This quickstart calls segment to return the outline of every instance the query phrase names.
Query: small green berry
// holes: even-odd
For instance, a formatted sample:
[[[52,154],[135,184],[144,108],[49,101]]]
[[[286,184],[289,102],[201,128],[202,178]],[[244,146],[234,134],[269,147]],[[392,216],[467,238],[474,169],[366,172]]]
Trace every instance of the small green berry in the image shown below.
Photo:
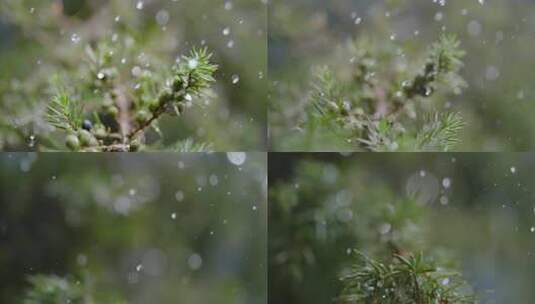
[[[151,114],[145,110],[139,110],[136,114],[136,121],[139,123],[143,123],[147,121],[151,118]]]
[[[171,102],[173,99],[173,94],[171,91],[167,91],[167,90],[161,94],[158,101],[159,105],[162,105]]]
[[[97,140],[89,131],[81,129],[78,133],[78,137],[82,146],[87,147],[92,146],[96,146],[98,145],[98,141]]]
[[[93,133],[97,139],[103,139],[107,137],[107,133],[105,127],[101,125],[98,125],[93,129]]]
[[[80,148],[80,142],[77,136],[71,134],[67,136],[66,139],[65,143],[68,148],[72,151],[78,151]]]
[[[155,112],[160,106],[160,104],[158,100],[154,100],[151,102],[150,103],[148,107],[151,112]]]
[[[105,108],[106,113],[109,114],[114,117],[118,117],[117,116],[119,112],[118,108],[115,106],[109,106]]]

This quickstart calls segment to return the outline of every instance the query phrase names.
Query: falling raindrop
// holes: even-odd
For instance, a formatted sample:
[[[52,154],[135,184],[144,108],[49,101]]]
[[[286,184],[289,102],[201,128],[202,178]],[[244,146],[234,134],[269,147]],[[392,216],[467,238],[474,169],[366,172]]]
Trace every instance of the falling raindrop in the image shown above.
[[[242,152],[228,152],[227,155],[228,160],[233,164],[239,166],[243,164],[246,160],[246,153]]]
[[[209,177],[209,182],[212,186],[216,186],[219,182],[219,180],[217,176],[213,174]]]
[[[470,22],[467,27],[468,31],[468,33],[472,36],[478,36],[481,34],[482,30],[482,25],[478,21],[474,20]]]
[[[183,201],[184,199],[184,193],[181,191],[177,191],[175,194],[175,199],[179,202]]]
[[[232,84],[236,84],[240,81],[240,77],[237,75],[232,75]]]
[[[134,77],[138,77],[141,76],[142,72],[142,69],[138,66],[134,66],[131,71],[131,72]]]
[[[143,270],[143,265],[142,264],[138,264],[136,267],[136,271],[139,272],[142,270]]]
[[[138,10],[142,10],[144,7],[144,2],[142,1],[138,1],[136,5],[136,7]]]
[[[451,186],[451,182],[450,178],[444,178],[442,181],[442,183],[443,187],[447,189]]]
[[[78,44],[79,43],[81,39],[79,35],[75,33],[74,32],[71,36],[71,41],[76,44]]]
[[[188,259],[187,263],[191,270],[197,270],[201,268],[203,261],[202,262],[202,257],[198,254],[192,254]]]
[[[196,59],[192,59],[188,61],[188,66],[190,69],[194,69],[197,68],[198,64],[198,61]]]
[[[157,23],[161,26],[164,26],[169,22],[170,16],[169,12],[166,10],[159,10],[156,15],[156,19]]]
[[[35,134],[34,136],[33,134],[29,136],[29,141],[28,145],[31,149],[32,148],[35,146],[35,138],[36,140]]]
[[[485,75],[486,79],[492,81],[498,79],[500,75],[500,72],[498,68],[494,66],[489,66],[486,68]]]

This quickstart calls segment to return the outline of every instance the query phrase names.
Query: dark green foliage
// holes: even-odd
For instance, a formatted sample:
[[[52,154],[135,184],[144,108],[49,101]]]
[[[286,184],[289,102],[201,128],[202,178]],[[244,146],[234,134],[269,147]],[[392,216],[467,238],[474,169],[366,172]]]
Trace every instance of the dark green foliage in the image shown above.
[[[29,278],[28,280],[32,287],[29,289],[21,302],[23,304],[54,304],[61,303],[84,304],[94,303],[89,299],[85,298],[83,287],[79,283],[77,284],[66,279],[55,276],[37,275]]]
[[[462,279],[460,274],[437,267],[430,262],[425,260],[421,254],[404,256],[398,254],[394,255],[392,260],[388,265],[368,257],[359,251],[354,251],[358,261],[348,272],[343,274],[340,278],[344,286],[342,294],[338,300],[339,303],[367,303],[372,304],[376,303],[387,304],[449,304],[476,303],[470,288]]]
[[[460,48],[460,43],[455,36],[450,36],[446,35],[441,37],[440,41],[432,45],[428,59],[422,71],[409,83],[405,83],[404,88],[405,95],[409,98],[414,98],[415,96],[428,97],[434,93],[438,84],[442,83],[450,85],[452,90],[459,90],[464,84],[464,80],[458,75],[463,64],[462,60],[465,54]]]
[[[441,149],[445,151],[451,151],[459,141],[457,134],[461,131],[465,124],[458,113],[448,113],[442,114],[436,113],[431,115],[427,118],[422,130],[417,135],[417,144],[419,149],[423,151],[436,151]]]
[[[99,303],[120,304],[128,303],[115,295],[102,296],[110,292],[103,292],[97,292],[88,280],[74,280],[70,278],[64,278],[53,275],[35,275],[27,278],[31,286],[27,289],[26,293],[19,303],[22,304],[57,304],[61,303],[76,304],[95,304]]]
[[[0,303],[21,304],[68,304],[183,303],[266,303],[265,265],[266,237],[265,156],[259,153],[248,153],[246,162],[239,167],[230,163],[225,153],[150,153],[122,155],[110,153],[88,155],[77,153],[5,153],[0,158],[0,180],[4,190],[0,192],[0,264],[2,268],[0,290]],[[190,261],[192,255],[201,264],[194,267]],[[190,141],[185,148],[198,149],[197,145]]]
[[[270,281],[275,303],[283,299],[296,303],[319,303],[334,299],[337,303],[374,304],[394,304],[475,303],[471,287],[454,271],[460,267],[456,256],[449,251],[429,244],[426,239],[427,219],[433,208],[420,200],[418,189],[404,195],[375,177],[373,173],[368,174],[361,168],[367,164],[357,160],[354,165],[345,166],[341,156],[339,162],[296,161],[295,172],[289,179],[273,181],[270,185],[270,233],[269,237]]]
[[[65,92],[61,92],[52,98],[51,102],[48,107],[48,112],[47,117],[49,124],[56,128],[67,131],[75,131],[81,128],[82,120],[82,110],[80,105],[72,100]]]
[[[186,139],[186,140],[178,142],[172,147],[172,151],[179,152],[208,152],[213,151],[213,149],[212,145],[204,143],[200,143],[196,142],[191,139]]]

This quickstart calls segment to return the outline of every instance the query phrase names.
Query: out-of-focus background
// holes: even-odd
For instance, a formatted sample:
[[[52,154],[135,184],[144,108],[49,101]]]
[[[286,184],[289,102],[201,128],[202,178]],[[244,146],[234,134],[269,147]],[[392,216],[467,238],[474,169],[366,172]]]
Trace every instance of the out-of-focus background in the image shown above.
[[[270,142],[273,150],[302,151],[307,148],[292,145],[296,113],[306,98],[312,76],[310,67],[323,65],[338,66],[350,63],[351,58],[344,57],[340,51],[349,39],[359,37],[365,34],[377,39],[394,40],[406,54],[413,56],[424,53],[428,46],[439,38],[442,32],[455,34],[460,38],[462,47],[467,53],[462,74],[470,86],[459,95],[454,95],[439,106],[461,113],[467,123],[457,151],[525,151],[533,149],[535,142],[534,130],[535,96],[533,85],[535,58],[532,51],[535,44],[535,3],[527,0],[504,1],[500,0],[439,0],[435,1],[391,0],[348,0],[332,1],[310,0],[272,0],[269,9],[269,63],[272,110],[270,116]]]
[[[422,252],[426,257],[437,261],[438,265],[460,271],[483,303],[527,303],[535,300],[532,283],[535,279],[535,180],[535,154],[410,154],[396,153],[388,156],[377,154],[332,154],[271,154],[269,160],[269,303],[330,303],[340,294],[341,286],[338,277],[355,260],[349,254],[351,249],[357,249],[379,259],[385,258],[392,243],[396,243],[402,250],[410,250],[414,253]]]
[[[162,120],[160,127],[165,137],[164,143],[168,144],[186,138],[212,143],[214,151],[264,151],[266,146],[267,46],[267,12],[265,0],[234,0],[222,1],[200,0],[114,0],[110,1],[68,0],[7,0],[0,4],[0,149],[6,151],[23,151],[36,149],[49,135],[40,114],[45,110],[50,94],[49,83],[52,76],[75,70],[84,60],[86,45],[104,41],[111,45],[129,45],[131,50],[128,57],[120,61],[128,70],[152,58],[170,68],[181,55],[187,55],[193,47],[206,47],[214,54],[213,61],[220,66],[216,76],[215,95],[209,103],[196,106],[180,119],[169,117]]]
[[[79,154],[63,154],[3,153],[0,160],[0,303],[22,303],[22,298],[33,290],[27,280],[31,276],[39,275],[54,276],[67,280],[59,285],[62,290],[70,288],[65,282],[72,282],[72,288],[83,288],[85,301],[71,299],[55,300],[44,298],[32,303],[58,303],[70,300],[74,303],[265,303],[267,290],[266,273],[267,206],[266,154],[252,153],[127,155],[95,154],[91,156]],[[44,285],[38,290],[45,294],[51,294],[53,287]]]

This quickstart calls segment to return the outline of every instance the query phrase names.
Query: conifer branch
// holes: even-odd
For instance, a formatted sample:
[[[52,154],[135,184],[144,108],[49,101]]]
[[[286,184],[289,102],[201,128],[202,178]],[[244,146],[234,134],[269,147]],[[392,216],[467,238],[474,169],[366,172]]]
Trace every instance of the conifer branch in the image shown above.
[[[218,66],[211,63],[212,54],[208,53],[207,49],[193,49],[189,56],[183,56],[181,62],[172,68],[173,74],[172,79],[164,83],[159,83],[154,79],[142,79],[148,86],[159,89],[159,93],[151,99],[147,100],[147,95],[139,96],[128,92],[127,86],[117,80],[115,69],[107,67],[110,63],[109,52],[106,47],[94,49],[88,47],[86,51],[93,76],[97,78],[97,82],[90,84],[91,89],[104,92],[100,107],[92,107],[90,111],[82,111],[79,98],[70,97],[61,92],[51,98],[47,114],[47,121],[53,126],[66,132],[66,144],[69,149],[76,151],[90,151],[117,152],[136,151],[140,148],[141,140],[138,136],[145,132],[150,127],[157,129],[157,120],[165,113],[181,115],[185,109],[191,105],[194,99],[202,96],[215,80],[213,76]]]
[[[349,271],[341,275],[340,279],[344,287],[342,293],[337,302],[346,304],[355,303],[410,304],[432,304],[436,303],[447,304],[473,304],[477,302],[469,285],[464,281],[459,273],[447,270],[436,266],[431,262],[425,260],[422,254],[410,255],[393,255],[391,263],[384,263],[371,258],[357,250],[352,250],[356,261]]]
[[[375,43],[365,37],[351,43],[348,51],[351,57],[351,70],[341,66],[337,69],[324,67],[313,70],[314,77],[308,97],[308,104],[304,108],[305,117],[296,128],[306,133],[318,133],[322,132],[352,145],[358,150],[373,151],[409,151],[432,150],[449,151],[459,143],[458,133],[465,125],[458,114],[440,113],[431,115],[428,104],[441,100],[450,93],[458,94],[466,84],[460,75],[465,53],[460,47],[460,41],[454,35],[442,35],[438,41],[429,47],[423,68],[411,68],[411,63],[406,63],[409,67],[403,70],[398,70],[391,67],[397,56],[395,42],[389,41]],[[314,138],[313,134],[309,134],[303,138]],[[412,77],[412,70],[418,70]],[[351,71],[351,78],[346,75]]]
[[[178,65],[173,68],[174,72],[174,77],[171,86],[163,90],[159,95],[156,102],[150,105],[152,115],[147,120],[143,117],[138,117],[139,124],[134,130],[129,133],[127,137],[131,139],[149,126],[164,113],[169,110],[173,110],[178,116],[182,113],[188,102],[191,102],[194,97],[198,97],[204,89],[208,88],[212,82],[214,82],[213,74],[217,70],[217,66],[210,63],[212,55],[205,49],[198,50],[194,49],[189,56],[184,56],[182,61]]]
[[[51,103],[47,106],[47,121],[53,126],[59,129],[67,131],[74,131],[80,128],[82,121],[82,110],[80,105],[74,100],[68,96],[66,92],[60,91],[57,95],[52,97]]]
[[[86,294],[82,286],[74,283],[67,279],[52,275],[49,276],[45,275],[30,276],[28,280],[31,285],[21,303],[26,304],[58,303],[69,303],[88,304],[93,303],[90,295]]]
[[[443,114],[436,113],[427,116],[423,129],[417,134],[417,146],[424,151],[449,151],[459,143],[459,132],[464,128],[465,124],[459,113],[447,113]]]
[[[460,43],[454,35],[443,35],[438,42],[434,43],[430,49],[428,58],[424,68],[414,79],[412,82],[404,87],[404,92],[408,98],[414,98],[415,96],[428,97],[432,95],[436,89],[436,82],[440,80],[446,80],[446,77],[449,76],[456,79],[459,83],[455,82],[451,79],[449,80],[457,86],[464,85],[464,81],[460,80],[458,74],[463,65],[462,59],[466,53],[460,49]]]
[[[171,146],[171,151],[176,152],[186,153],[197,152],[213,152],[213,147],[211,144],[203,142],[196,142],[189,138],[188,139],[181,141],[177,142],[172,148]]]

